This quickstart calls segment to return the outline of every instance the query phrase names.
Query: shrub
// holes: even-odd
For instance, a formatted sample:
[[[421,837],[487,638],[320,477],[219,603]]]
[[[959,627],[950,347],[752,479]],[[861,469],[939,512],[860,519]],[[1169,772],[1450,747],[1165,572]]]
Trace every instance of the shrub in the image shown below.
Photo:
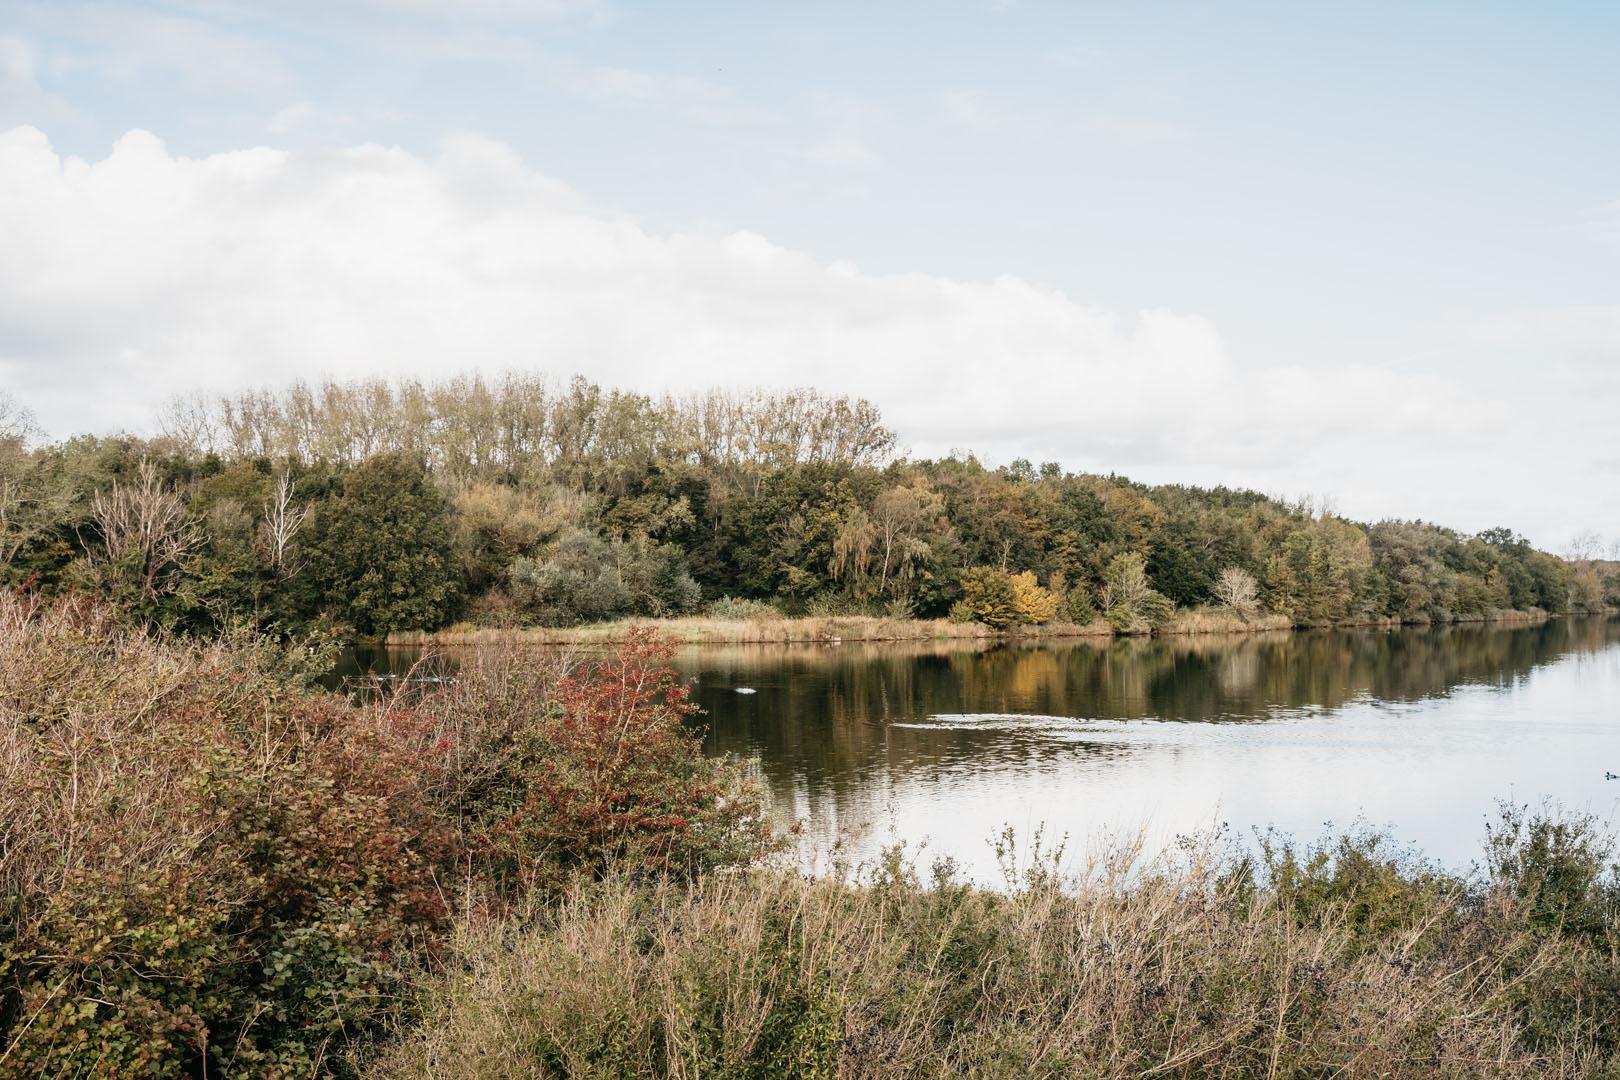
[[[370,458],[347,473],[340,498],[320,505],[314,519],[308,584],[315,588],[321,607],[365,635],[384,635],[393,630],[434,629],[448,621],[462,598],[461,575],[451,543],[449,504],[429,480],[422,466],[399,455]]]
[[[1214,595],[1218,603],[1234,611],[1246,619],[1259,610],[1259,586],[1253,575],[1240,567],[1230,566],[1222,570],[1215,584]]]
[[[862,617],[873,615],[872,604],[846,593],[822,592],[811,597],[805,604],[804,613],[807,617],[820,618]]]
[[[605,620],[628,614],[656,617],[684,614],[696,609],[701,593],[688,571],[684,555],[676,546],[605,539],[590,530],[572,529],[565,532],[544,558],[517,558],[507,570],[508,590],[518,608],[541,625],[562,626]]]
[[[452,683],[363,703],[307,689],[306,654],[250,639],[192,643],[155,640],[118,623],[108,607],[69,601],[41,610],[0,592],[0,1076],[306,1076],[351,1071],[362,1045],[396,1021],[409,980],[448,937],[456,901],[518,903],[525,888],[559,889],[573,876],[600,877],[619,867],[646,877],[683,877],[771,851],[761,792],[729,763],[708,761],[684,722],[693,709],[668,663],[671,647],[648,633],[588,664],[565,654],[478,653]]]
[[[411,953],[443,933],[448,913],[434,877],[455,846],[423,795],[435,764],[413,713],[354,709],[341,699],[305,693],[288,679],[267,647],[222,642],[200,647],[157,643],[117,625],[106,609],[69,602],[38,613],[0,597],[0,1046],[6,1047],[0,1075],[197,1075],[224,1070],[239,1074],[300,1075],[334,1067],[346,1042],[377,1030]]]
[[[690,574],[686,557],[678,546],[671,544],[654,544],[649,541],[637,540],[623,546],[626,554],[621,564],[621,575],[629,594],[631,612],[636,615],[657,618],[675,617],[696,611],[701,600],[701,589]]]
[[[994,629],[1003,629],[1019,622],[1018,594],[1011,575],[992,567],[974,567],[963,572],[961,579],[963,595],[961,602],[974,620]]]
[[[530,551],[544,539],[561,527],[567,508],[563,500],[555,499],[549,504],[542,503],[533,493],[504,485],[477,483],[459,493],[454,500],[454,524],[452,539],[462,571],[473,590],[487,587],[513,559]]]
[[[1486,870],[1491,880],[1523,904],[1537,928],[1604,941],[1613,937],[1620,943],[1620,872],[1612,839],[1603,833],[1594,817],[1583,814],[1529,813],[1526,807],[1502,804],[1498,818],[1488,831]]]
[[[991,567],[973,567],[964,572],[961,578],[963,597],[951,608],[950,619],[960,622],[979,622],[993,629],[1003,629],[1015,625],[1038,625],[1051,621],[1059,612],[1059,598],[1056,593],[1039,585],[1033,572],[1027,571],[1015,574]]]
[[[724,620],[753,620],[782,618],[781,611],[765,601],[724,596],[711,602],[704,613],[710,618]]]
[[[762,792],[732,764],[703,757],[699,736],[685,725],[695,708],[669,662],[675,646],[645,628],[635,630],[614,654],[585,663],[532,666],[514,679],[514,665],[496,660],[462,676],[463,685],[421,706],[457,724],[457,805],[471,837],[472,854],[507,896],[557,888],[577,873],[596,878],[615,868],[688,876],[714,867],[754,861],[772,849]]]
[[[936,1077],[954,1076],[1478,1078],[1607,1077],[1614,1064],[1587,1017],[1562,1016],[1561,1043],[1528,1041],[1528,1004],[1513,997],[1520,974],[1567,977],[1569,944],[1527,942],[1516,924],[1361,834],[1323,845],[1327,862],[1300,851],[1274,885],[1195,843],[1181,856],[1142,863],[1125,852],[1081,871],[1068,886],[1039,873],[998,893],[963,884],[941,866],[928,884],[898,854],[885,858],[866,883],[771,871],[641,887],[621,877],[573,888],[523,923],[476,924],[459,943],[458,963],[434,983],[425,1023],[380,1062],[381,1077],[554,1075],[755,1077],[774,1076]],[[1585,963],[1610,962],[1587,947]]]

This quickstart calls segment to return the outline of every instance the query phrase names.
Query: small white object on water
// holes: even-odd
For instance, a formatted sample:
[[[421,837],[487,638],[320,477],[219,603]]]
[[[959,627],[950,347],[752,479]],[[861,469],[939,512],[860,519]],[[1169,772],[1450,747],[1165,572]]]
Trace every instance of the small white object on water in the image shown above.
[[[735,692],[739,694],[755,694],[757,691],[753,688],[740,687],[735,689]]]

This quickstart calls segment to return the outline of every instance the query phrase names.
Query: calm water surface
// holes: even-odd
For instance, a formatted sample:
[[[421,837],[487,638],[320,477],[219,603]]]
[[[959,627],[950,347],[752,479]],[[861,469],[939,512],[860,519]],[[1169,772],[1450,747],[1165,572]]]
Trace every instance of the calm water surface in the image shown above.
[[[1620,781],[1606,781],[1605,771],[1620,772],[1620,619],[1576,619],[1518,628],[1472,626],[1371,632],[1317,632],[975,648],[943,643],[711,647],[683,650],[678,663],[706,714],[706,748],[754,760],[783,817],[802,820],[807,859],[840,841],[859,858],[897,839],[955,858],[978,877],[995,876],[992,837],[1008,824],[1025,837],[1044,824],[1049,836],[1068,835],[1071,852],[1099,836],[1146,832],[1156,842],[1222,822],[1241,832],[1272,825],[1305,837],[1360,820],[1385,827],[1447,864],[1465,868],[1479,850],[1485,820],[1501,797],[1529,803],[1547,798],[1612,819],[1620,805]],[[395,668],[405,657],[393,653],[363,661]]]

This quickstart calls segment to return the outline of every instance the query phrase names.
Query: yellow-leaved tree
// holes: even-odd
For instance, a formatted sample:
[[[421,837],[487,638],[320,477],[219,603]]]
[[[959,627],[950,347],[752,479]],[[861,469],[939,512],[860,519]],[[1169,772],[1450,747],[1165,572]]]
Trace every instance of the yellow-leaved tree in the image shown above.
[[[1035,575],[1031,570],[1011,575],[1017,621],[1026,625],[1039,625],[1050,621],[1056,616],[1058,608],[1058,598],[1053,592],[1039,585]]]

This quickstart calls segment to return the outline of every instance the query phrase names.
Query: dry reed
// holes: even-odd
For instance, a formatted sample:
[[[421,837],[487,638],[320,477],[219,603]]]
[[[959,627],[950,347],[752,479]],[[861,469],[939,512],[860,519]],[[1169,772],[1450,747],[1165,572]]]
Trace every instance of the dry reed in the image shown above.
[[[1408,876],[1381,903],[1394,915],[1373,927],[1365,897],[1309,907],[1295,891],[1252,887],[1205,843],[1189,857],[1141,866],[1134,850],[1114,854],[1068,884],[1038,874],[1007,893],[942,880],[924,886],[903,866],[861,883],[778,871],[712,876],[691,889],[617,881],[581,887],[522,922],[466,924],[452,971],[434,982],[427,1017],[375,1066],[381,1077],[999,1077],[1580,1077],[1604,1075],[1592,1047],[1575,1038],[1529,1039],[1516,1010],[1528,987],[1555,977],[1563,946],[1536,938],[1510,896],[1472,906],[1452,887]]]

